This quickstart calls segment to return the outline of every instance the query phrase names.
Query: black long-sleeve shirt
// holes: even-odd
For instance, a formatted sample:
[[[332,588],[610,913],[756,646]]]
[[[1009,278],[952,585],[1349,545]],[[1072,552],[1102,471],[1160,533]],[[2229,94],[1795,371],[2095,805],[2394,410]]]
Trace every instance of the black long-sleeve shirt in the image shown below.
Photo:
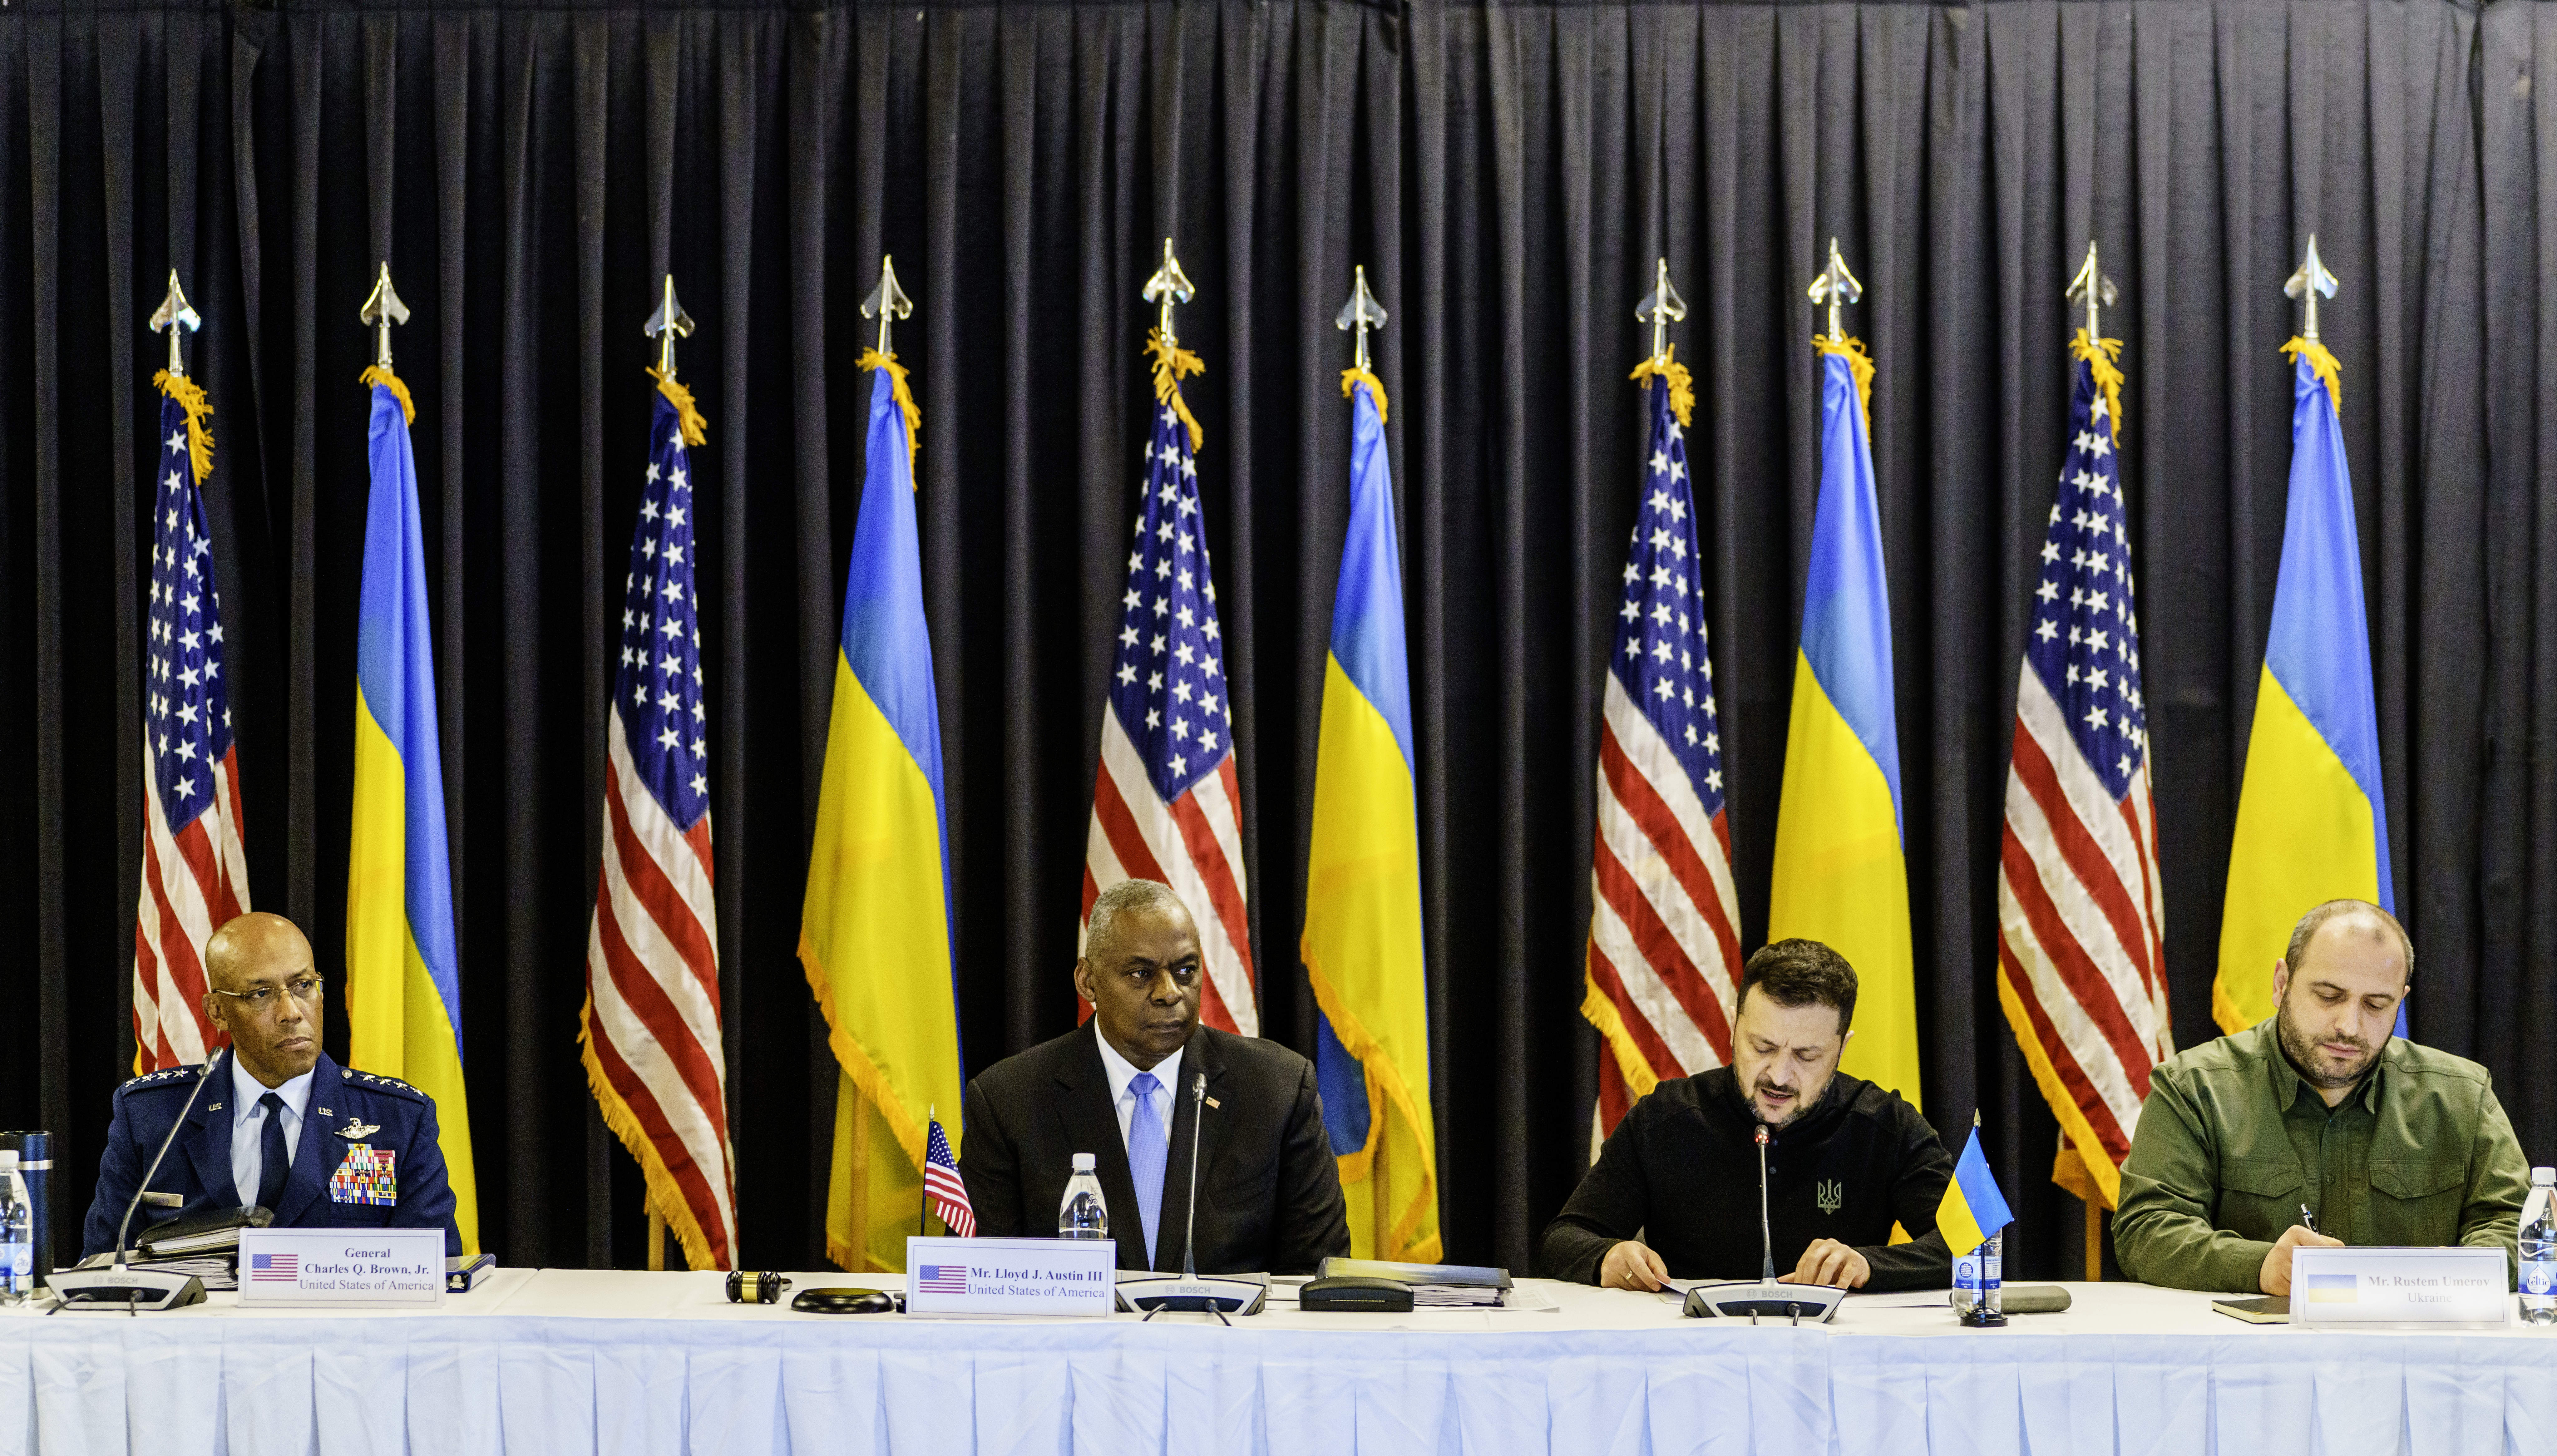
[[[1632,1108],[1604,1144],[1599,1158],[1543,1237],[1540,1265],[1548,1275],[1595,1284],[1607,1249],[1640,1233],[1677,1278],[1757,1278],[1762,1269],[1755,1114],[1727,1067],[1662,1083]],[[1950,1256],[1934,1220],[1954,1163],[1920,1112],[1896,1095],[1841,1072],[1811,1109],[1787,1125],[1772,1129],[1767,1153],[1768,1217],[1777,1273],[1791,1273],[1812,1242],[1828,1237],[1853,1247],[1870,1264],[1869,1290],[1941,1287],[1951,1282]],[[1895,1221],[1915,1237],[1914,1243],[1888,1244]]]

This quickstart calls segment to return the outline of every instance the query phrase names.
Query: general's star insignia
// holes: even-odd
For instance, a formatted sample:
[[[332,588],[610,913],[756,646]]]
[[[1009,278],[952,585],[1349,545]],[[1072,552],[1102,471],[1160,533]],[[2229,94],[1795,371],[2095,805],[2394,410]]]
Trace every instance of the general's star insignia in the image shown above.
[[[361,1122],[350,1117],[348,1124],[343,1127],[336,1130],[334,1135],[349,1140],[358,1140],[368,1136],[378,1130],[378,1125]]]

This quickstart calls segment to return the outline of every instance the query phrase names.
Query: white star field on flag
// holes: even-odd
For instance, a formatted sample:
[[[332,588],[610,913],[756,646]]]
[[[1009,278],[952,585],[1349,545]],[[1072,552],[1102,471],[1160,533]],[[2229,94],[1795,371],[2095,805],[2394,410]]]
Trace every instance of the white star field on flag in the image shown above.
[[[2025,655],[2065,716],[2084,757],[2117,799],[2146,755],[2145,717],[2125,510],[2107,404],[2089,369],[2080,366],[2072,406],[2072,437],[2042,556]]]
[[[1651,387],[1653,452],[1645,463],[1645,490],[1624,575],[1625,596],[1618,609],[1613,668],[1620,682],[1679,759],[1702,801],[1707,817],[1719,812],[1724,800],[1718,721],[1703,609],[1694,504],[1682,432],[1672,413],[1667,386]]]
[[[1201,538],[1197,470],[1184,424],[1169,405],[1157,405],[1146,464],[1109,691],[1117,716],[1144,762],[1149,781],[1165,801],[1179,797],[1231,751],[1230,722],[1213,584],[1209,579],[1207,546]]]
[[[650,454],[622,608],[620,657],[615,680],[616,702],[637,775],[656,797],[677,829],[688,831],[707,809],[707,718],[695,585],[694,491],[676,409],[660,396],[655,405]]]
[[[156,789],[173,836],[212,803],[213,767],[230,748],[231,734],[223,676],[223,635],[202,497],[192,480],[186,413],[174,400],[165,402],[160,420],[164,443],[155,492],[152,565],[147,623],[145,726],[150,736]]]

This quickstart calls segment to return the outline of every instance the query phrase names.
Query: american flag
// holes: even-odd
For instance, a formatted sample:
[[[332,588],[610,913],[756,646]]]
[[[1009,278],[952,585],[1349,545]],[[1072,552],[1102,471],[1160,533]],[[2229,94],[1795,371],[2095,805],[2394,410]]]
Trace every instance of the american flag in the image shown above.
[[[1685,370],[1667,357],[1637,373],[1650,376],[1650,443],[1603,696],[1585,1012],[1607,1037],[1613,1054],[1600,1057],[1599,1136],[1610,1130],[1629,1106],[1661,1079],[1691,1075],[1727,1062],[1740,967],[1716,706],[1704,613],[1694,502],[1676,396],[1685,395]]]
[[[135,937],[133,1017],[138,1071],[202,1062],[220,1039],[201,1010],[207,991],[202,952],[213,931],[250,908],[234,748],[225,687],[223,634],[204,511],[192,457],[188,411],[177,395],[195,391],[183,375],[164,375],[160,430],[163,447],[154,488],[152,569],[147,625],[144,739],[145,831]]]
[[[1200,1011],[1206,1024],[1245,1035],[1259,1034],[1237,808],[1239,799],[1215,594],[1202,528],[1193,439],[1165,363],[1157,371],[1158,393],[1123,601],[1123,618],[1106,702],[1082,902],[1084,924],[1101,889],[1131,876],[1164,882],[1182,899],[1197,923],[1206,973]],[[1195,356],[1167,349],[1160,354],[1196,369]]]
[[[250,1257],[251,1269],[250,1276],[252,1281],[298,1282],[298,1256],[290,1254],[271,1255],[257,1254]]]
[[[2162,908],[2126,516],[2116,456],[2118,376],[2108,350],[2079,331],[2071,441],[2043,547],[2021,672],[1999,881],[2000,993],[2023,1049],[2064,1129],[2109,1201],[2154,1065],[2172,1053],[2161,952]]]
[[[952,1234],[962,1237],[975,1237],[976,1221],[966,1187],[942,1125],[934,1117],[928,1119],[927,1146],[923,1174],[925,1189],[932,1208]]]
[[[643,1166],[652,1203],[674,1228],[696,1267],[733,1268],[736,1238],[733,1154],[727,1124],[708,785],[706,706],[696,595],[694,505],[686,444],[700,442],[699,418],[660,389],[652,418],[649,456],[620,617],[620,651],[608,720],[602,867],[587,960],[589,997],[583,1022],[590,1084],[610,1124]]]
[[[917,1272],[919,1290],[923,1292],[958,1294],[967,1294],[968,1268],[961,1265],[919,1265]]]

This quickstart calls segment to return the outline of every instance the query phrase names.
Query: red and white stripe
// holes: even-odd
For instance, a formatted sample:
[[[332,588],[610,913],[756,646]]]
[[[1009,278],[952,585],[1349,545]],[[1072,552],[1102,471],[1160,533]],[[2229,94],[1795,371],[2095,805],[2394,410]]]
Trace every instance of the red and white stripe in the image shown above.
[[[588,950],[586,1031],[598,1068],[643,1134],[660,1172],[679,1191],[683,1208],[658,1210],[679,1227],[687,1213],[709,1251],[711,1267],[734,1267],[736,1229],[733,1152],[726,1117],[710,817],[706,812],[689,833],[679,831],[633,768],[617,705],[609,717],[602,872]]]
[[[246,864],[241,839],[235,746],[212,766],[213,801],[173,836],[157,789],[156,750],[147,732],[144,736],[145,835],[135,933],[133,1015],[137,1073],[201,1063],[225,1040],[206,1019],[202,1008],[208,987],[203,967],[206,943],[217,928],[250,909]]]
[[[2144,761],[2116,801],[2086,761],[2056,702],[2028,661],[2020,679],[2015,747],[2008,783],[1998,891],[2001,971],[2031,1025],[2040,1052],[2114,1168],[2124,1159],[2153,1068],[2172,1053],[2162,959],[2162,903],[2149,773]]]
[[[1727,817],[1706,810],[1670,746],[1611,672],[1606,677],[1597,779],[1597,822],[1593,865],[1593,916],[1587,954],[1591,985],[1613,1007],[1654,1080],[1688,1076],[1728,1062],[1742,960],[1738,947]],[[1629,1086],[1615,1055],[1602,1055],[1596,1136],[1602,1139],[1646,1086]]]
[[[1249,1037],[1259,1033],[1248,926],[1246,885],[1240,839],[1236,769],[1230,746],[1213,770],[1168,804],[1156,794],[1137,748],[1110,706],[1104,705],[1100,763],[1089,835],[1077,948],[1100,890],[1125,878],[1152,879],[1168,885],[1190,910],[1199,934],[1206,973],[1200,1019],[1206,1024]]]

